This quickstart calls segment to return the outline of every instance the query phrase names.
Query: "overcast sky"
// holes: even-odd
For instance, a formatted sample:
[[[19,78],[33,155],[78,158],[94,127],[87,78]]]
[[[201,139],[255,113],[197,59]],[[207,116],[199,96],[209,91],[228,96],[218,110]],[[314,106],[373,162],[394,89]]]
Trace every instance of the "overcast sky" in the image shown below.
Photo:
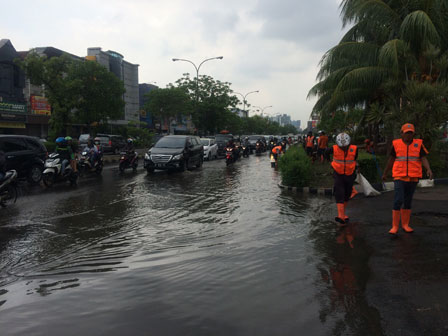
[[[255,106],[274,106],[264,111],[271,114],[286,113],[296,120],[307,121],[315,100],[306,100],[308,91],[315,83],[319,60],[328,49],[338,43],[343,34],[339,8],[340,0],[231,0],[224,1],[210,0],[88,0],[66,1],[57,0],[29,1],[0,0],[0,7],[7,10],[0,21],[0,38],[10,39],[16,49],[20,51],[38,47],[51,46],[81,56],[86,56],[88,47],[100,47],[121,53],[128,62],[139,64],[139,83],[155,82],[161,87],[174,82],[186,72],[195,73],[193,66],[185,62],[172,62],[172,58],[187,58],[197,64],[209,57],[224,56],[224,59],[207,62],[201,67],[200,74],[206,74],[222,81],[232,82],[232,90],[243,94],[256,90],[261,91],[247,97],[249,103]]]

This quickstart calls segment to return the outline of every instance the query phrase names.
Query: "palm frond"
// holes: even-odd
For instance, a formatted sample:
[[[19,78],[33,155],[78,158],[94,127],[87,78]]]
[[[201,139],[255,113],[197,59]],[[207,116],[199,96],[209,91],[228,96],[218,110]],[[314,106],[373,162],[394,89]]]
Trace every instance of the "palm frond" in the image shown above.
[[[436,46],[439,46],[440,40],[440,36],[434,24],[431,19],[426,12],[421,10],[417,10],[407,15],[404,19],[401,25],[399,34],[401,38],[408,43],[415,49],[420,50],[430,43]]]

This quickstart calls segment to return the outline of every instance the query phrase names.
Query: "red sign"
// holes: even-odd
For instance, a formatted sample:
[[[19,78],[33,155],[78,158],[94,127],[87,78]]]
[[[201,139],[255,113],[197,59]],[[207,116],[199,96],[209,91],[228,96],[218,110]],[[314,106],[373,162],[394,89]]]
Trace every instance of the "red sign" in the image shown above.
[[[32,114],[51,115],[51,107],[46,98],[41,96],[31,96],[30,100],[31,106]]]

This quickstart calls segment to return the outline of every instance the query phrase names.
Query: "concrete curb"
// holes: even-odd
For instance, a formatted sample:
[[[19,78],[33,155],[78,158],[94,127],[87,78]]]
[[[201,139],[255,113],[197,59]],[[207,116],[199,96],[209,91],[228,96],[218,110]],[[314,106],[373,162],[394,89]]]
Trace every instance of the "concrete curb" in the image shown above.
[[[278,182],[278,186],[282,189],[290,191],[297,193],[311,194],[320,195],[332,196],[333,194],[333,188],[321,188],[307,187],[299,188],[297,187],[285,186]]]

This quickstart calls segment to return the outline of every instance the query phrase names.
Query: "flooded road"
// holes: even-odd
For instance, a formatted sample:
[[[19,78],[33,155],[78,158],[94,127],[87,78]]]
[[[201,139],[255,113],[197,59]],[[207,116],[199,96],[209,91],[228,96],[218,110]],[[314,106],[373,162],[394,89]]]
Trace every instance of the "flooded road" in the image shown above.
[[[141,170],[120,175],[116,169],[106,168],[101,179],[83,179],[75,190],[61,185],[48,190],[36,189],[25,191],[15,206],[0,210],[0,323],[3,335],[316,335],[382,335],[379,313],[370,307],[364,295],[368,274],[368,250],[356,222],[345,231],[338,230],[333,221],[334,206],[332,200],[324,197],[295,195],[279,190],[279,174],[272,169],[267,156],[252,156],[226,168],[223,160],[205,162],[203,169],[171,174],[162,172],[150,175]]]

